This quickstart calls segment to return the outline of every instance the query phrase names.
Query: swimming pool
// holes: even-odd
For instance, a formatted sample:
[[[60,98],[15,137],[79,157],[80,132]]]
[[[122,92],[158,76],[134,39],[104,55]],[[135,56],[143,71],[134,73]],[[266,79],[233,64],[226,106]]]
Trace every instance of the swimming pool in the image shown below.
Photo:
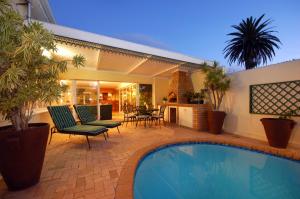
[[[184,144],[171,146],[160,149],[147,155],[140,163],[136,171],[134,183],[134,199],[199,199],[203,198],[208,199],[273,199],[300,199],[300,162],[290,160],[266,154],[234,147],[210,144],[201,143],[197,144]]]

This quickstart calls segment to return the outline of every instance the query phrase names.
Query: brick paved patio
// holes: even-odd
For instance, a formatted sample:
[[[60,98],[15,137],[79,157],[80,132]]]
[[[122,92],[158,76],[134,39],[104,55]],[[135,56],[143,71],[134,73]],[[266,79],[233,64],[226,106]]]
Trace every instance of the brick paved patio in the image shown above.
[[[183,128],[173,127],[162,127],[161,129],[158,127],[147,128],[141,127],[136,128],[130,126],[121,128],[121,134],[118,134],[116,129],[110,130],[110,138],[108,142],[105,142],[103,136],[99,136],[91,139],[91,150],[88,149],[85,137],[81,136],[71,136],[71,138],[67,135],[55,134],[51,144],[47,149],[41,180],[39,184],[23,191],[13,192],[8,192],[2,179],[0,182],[0,197],[4,199],[14,198],[27,199],[31,198],[48,199],[52,198],[77,199],[85,198],[98,199],[114,199],[115,190],[121,169],[124,164],[133,153],[146,146],[162,141],[166,141],[178,138],[184,138],[197,137],[197,138],[214,136],[207,133],[202,133]],[[265,143],[253,140],[242,138],[238,138],[234,136],[226,134],[227,135],[218,135],[228,139],[232,139],[250,142],[260,145],[265,145]],[[300,150],[296,149],[289,149],[298,153]]]

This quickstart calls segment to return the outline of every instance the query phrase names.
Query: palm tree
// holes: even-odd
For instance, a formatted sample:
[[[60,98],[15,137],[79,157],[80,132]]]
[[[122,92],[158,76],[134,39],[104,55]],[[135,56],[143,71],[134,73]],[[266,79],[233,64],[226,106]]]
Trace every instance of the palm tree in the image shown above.
[[[251,17],[244,20],[238,25],[231,26],[237,31],[227,34],[233,38],[227,41],[227,45],[222,52],[225,54],[225,58],[229,58],[229,64],[236,62],[241,65],[244,65],[246,69],[251,69],[256,67],[262,63],[266,64],[269,59],[270,61],[275,54],[274,47],[279,48],[280,40],[272,34],[277,31],[272,30],[272,27],[268,27],[272,22],[270,19],[263,21],[262,20],[265,15],[261,15],[258,19]]]

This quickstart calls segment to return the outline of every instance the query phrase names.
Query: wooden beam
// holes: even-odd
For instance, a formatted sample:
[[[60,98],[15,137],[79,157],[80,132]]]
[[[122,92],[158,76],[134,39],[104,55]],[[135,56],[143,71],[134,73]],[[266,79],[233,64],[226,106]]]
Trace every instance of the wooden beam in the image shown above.
[[[149,60],[152,56],[150,55],[144,58],[140,61],[132,66],[130,68],[126,73],[126,74],[130,74],[131,73],[136,69],[142,65],[144,63]]]
[[[98,57],[97,64],[96,68],[99,69],[100,69],[100,66],[99,68],[102,57],[102,49],[98,49]]]
[[[186,63],[184,62],[177,65],[173,66],[172,66],[166,69],[154,74],[154,75],[151,76],[154,77],[155,77],[169,71],[173,69],[178,68],[182,65]]]

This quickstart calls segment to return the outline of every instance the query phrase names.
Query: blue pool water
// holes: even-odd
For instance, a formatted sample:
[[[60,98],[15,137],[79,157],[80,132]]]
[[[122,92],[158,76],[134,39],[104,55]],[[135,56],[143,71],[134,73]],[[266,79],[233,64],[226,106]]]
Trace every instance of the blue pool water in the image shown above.
[[[238,148],[219,145],[207,144],[186,144],[167,147],[152,153],[145,157],[140,164],[136,172],[134,187],[134,198],[137,199],[234,199],[300,199],[300,162],[293,161],[265,154]]]

